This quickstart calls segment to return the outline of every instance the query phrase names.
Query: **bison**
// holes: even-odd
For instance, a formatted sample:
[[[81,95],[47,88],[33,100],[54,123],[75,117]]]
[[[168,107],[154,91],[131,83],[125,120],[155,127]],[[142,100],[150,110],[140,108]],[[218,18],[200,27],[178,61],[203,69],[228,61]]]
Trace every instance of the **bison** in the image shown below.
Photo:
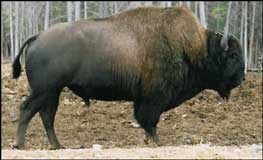
[[[91,99],[108,101],[117,100],[134,101],[134,117],[145,131],[147,137],[158,144],[158,138],[156,130],[156,126],[162,113],[179,105],[205,89],[212,89],[216,91],[224,98],[228,98],[232,89],[240,85],[244,79],[244,64],[241,47],[237,39],[231,35],[224,35],[202,27],[191,11],[183,7],[169,8],[143,7],[126,11],[110,17],[99,19],[78,21],[71,23],[62,23],[55,25],[47,30],[31,37],[24,43],[13,64],[13,77],[18,78],[21,72],[20,57],[26,45],[25,69],[31,90],[30,96],[21,104],[20,115],[14,147],[19,149],[24,148],[25,135],[28,124],[34,115],[39,112],[50,143],[51,149],[63,148],[59,142],[54,131],[54,118],[58,107],[60,94],[63,88],[67,87],[87,102]]]

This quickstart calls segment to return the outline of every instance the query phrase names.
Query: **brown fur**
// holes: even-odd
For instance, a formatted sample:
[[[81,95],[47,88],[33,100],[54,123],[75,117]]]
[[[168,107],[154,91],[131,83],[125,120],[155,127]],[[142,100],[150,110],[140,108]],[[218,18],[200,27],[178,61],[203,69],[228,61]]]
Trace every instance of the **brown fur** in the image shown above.
[[[147,43],[151,43],[150,39],[159,40],[159,34],[164,34],[167,36],[171,46],[176,46],[180,45],[185,54],[190,58],[191,62],[195,62],[207,55],[206,46],[206,42],[207,36],[206,29],[201,26],[196,17],[192,14],[191,10],[183,7],[169,8],[143,7],[139,8],[118,14],[107,19],[108,21],[117,22],[123,29],[123,25],[124,25],[139,35],[141,42]]]
[[[179,70],[177,64],[178,57],[186,56],[192,64],[196,64],[207,55],[206,44],[207,35],[205,29],[200,24],[197,19],[190,10],[182,7],[168,8],[144,7],[124,12],[106,19],[109,23],[113,23],[116,31],[125,31],[126,33],[130,33],[137,39],[139,50],[139,55],[141,60],[142,66],[141,68],[144,91],[146,95],[151,94],[150,92],[157,92],[152,90],[152,88],[156,88],[156,85],[164,85],[160,87],[165,87],[165,82],[169,79],[174,82],[183,77],[183,73],[179,73],[180,69]],[[163,48],[161,43],[166,43]],[[127,41],[124,36],[123,41]],[[179,72],[175,75],[174,71]],[[174,77],[170,76],[174,75]]]

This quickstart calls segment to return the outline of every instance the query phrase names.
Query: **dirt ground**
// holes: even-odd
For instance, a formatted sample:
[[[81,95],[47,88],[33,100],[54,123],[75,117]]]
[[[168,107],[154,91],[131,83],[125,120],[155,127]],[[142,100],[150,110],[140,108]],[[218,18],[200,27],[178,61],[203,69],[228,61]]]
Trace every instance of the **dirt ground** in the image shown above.
[[[229,102],[224,102],[218,98],[218,94],[210,90],[206,90],[195,97],[176,108],[162,114],[158,127],[158,132],[163,146],[174,146],[204,144],[209,144],[212,146],[225,146],[257,144],[262,143],[262,72],[258,73],[248,73],[246,80],[242,85],[233,91]],[[66,88],[60,96],[60,102],[58,111],[56,115],[55,128],[58,138],[63,146],[70,149],[85,148],[91,148],[93,144],[99,144],[106,148],[123,148],[156,147],[154,143],[144,144],[144,131],[134,125],[132,102],[107,102],[92,100],[90,106],[86,107],[83,101]],[[1,112],[2,118],[1,122],[2,132],[1,137],[2,141],[1,145],[2,149],[10,149],[10,144],[14,142],[19,113],[19,106],[29,93],[28,83],[24,71],[18,80],[11,79],[11,64],[2,64],[1,81],[1,100]],[[28,150],[39,149],[47,149],[49,146],[47,138],[38,113],[32,120],[27,131],[25,148]]]

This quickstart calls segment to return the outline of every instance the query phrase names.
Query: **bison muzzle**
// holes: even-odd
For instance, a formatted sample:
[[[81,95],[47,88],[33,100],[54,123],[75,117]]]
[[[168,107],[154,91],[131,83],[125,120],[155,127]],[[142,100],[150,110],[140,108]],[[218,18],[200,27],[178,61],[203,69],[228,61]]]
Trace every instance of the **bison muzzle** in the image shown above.
[[[158,137],[156,131],[156,126],[162,113],[179,105],[205,89],[212,89],[216,91],[224,98],[228,98],[232,89],[240,85],[244,78],[244,63],[240,44],[234,36],[228,35],[224,36],[211,30],[203,28],[191,11],[183,7],[171,8],[161,8],[147,7],[130,10],[104,19],[85,20],[72,23],[63,23],[55,25],[48,30],[31,37],[23,45],[13,64],[13,75],[15,79],[20,76],[21,68],[19,60],[23,51],[27,46],[25,68],[31,91],[30,95],[22,104],[20,108],[20,117],[17,130],[17,134],[15,148],[24,148],[25,135],[28,124],[34,115],[39,112],[52,149],[62,148],[54,131],[54,118],[58,107],[60,94],[63,88],[67,87],[87,102],[91,99],[108,101],[117,100],[134,101],[134,117],[145,131],[147,136],[158,142]]]

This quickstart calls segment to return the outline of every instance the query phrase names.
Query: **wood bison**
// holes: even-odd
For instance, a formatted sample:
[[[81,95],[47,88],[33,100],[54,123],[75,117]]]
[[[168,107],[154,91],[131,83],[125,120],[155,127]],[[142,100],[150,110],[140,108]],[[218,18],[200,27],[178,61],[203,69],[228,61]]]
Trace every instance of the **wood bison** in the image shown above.
[[[163,8],[147,7],[126,11],[108,18],[57,24],[46,31],[32,37],[25,42],[13,64],[13,78],[19,78],[21,70],[19,59],[23,49],[27,46],[25,67],[29,83],[32,90],[30,95],[22,104],[20,108],[20,116],[14,148],[24,148],[26,128],[34,115],[39,111],[52,149],[62,148],[55,134],[53,124],[58,105],[59,96],[63,88],[67,87],[86,101],[93,99],[108,101],[115,100],[125,100],[134,102],[134,117],[145,131],[147,137],[158,143],[158,137],[156,131],[156,126],[162,113],[179,105],[205,89],[212,89],[216,91],[224,98],[228,98],[232,89],[240,85],[244,78],[244,63],[240,44],[235,37],[228,35],[227,37],[202,27],[191,11],[183,7],[171,8]]]

